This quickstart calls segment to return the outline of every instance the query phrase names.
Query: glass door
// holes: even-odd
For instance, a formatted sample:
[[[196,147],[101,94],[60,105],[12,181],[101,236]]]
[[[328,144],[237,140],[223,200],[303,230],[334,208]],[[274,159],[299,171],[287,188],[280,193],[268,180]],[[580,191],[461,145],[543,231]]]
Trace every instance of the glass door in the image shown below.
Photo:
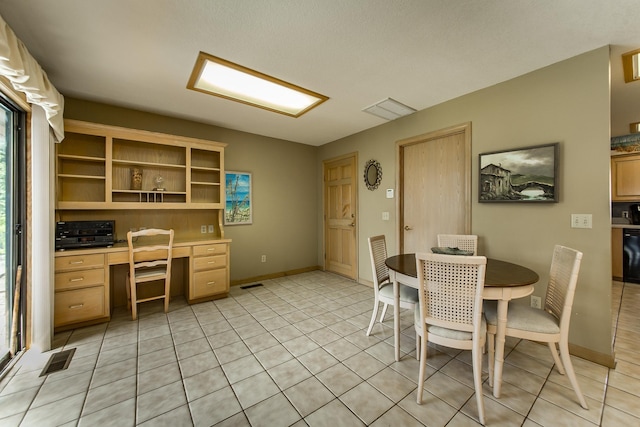
[[[4,368],[13,356],[24,348],[23,332],[24,326],[25,300],[24,285],[25,281],[24,250],[22,226],[26,221],[25,184],[25,113],[4,96],[0,96],[0,319],[2,323],[0,330],[0,371]]]

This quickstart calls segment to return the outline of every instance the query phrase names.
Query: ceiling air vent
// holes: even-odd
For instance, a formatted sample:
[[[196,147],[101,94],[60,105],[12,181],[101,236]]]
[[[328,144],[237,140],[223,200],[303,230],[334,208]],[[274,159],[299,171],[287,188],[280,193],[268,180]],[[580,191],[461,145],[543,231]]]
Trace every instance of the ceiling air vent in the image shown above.
[[[363,111],[387,120],[393,120],[417,112],[414,108],[405,105],[391,98],[386,99],[378,102],[362,110]]]

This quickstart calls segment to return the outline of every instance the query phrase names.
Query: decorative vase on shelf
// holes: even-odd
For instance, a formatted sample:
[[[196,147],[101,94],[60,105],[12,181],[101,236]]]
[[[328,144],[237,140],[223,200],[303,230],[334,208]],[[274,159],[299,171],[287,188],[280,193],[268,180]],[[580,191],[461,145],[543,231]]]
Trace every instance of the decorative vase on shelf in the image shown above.
[[[157,175],[154,179],[155,186],[153,190],[156,191],[165,191],[164,183],[164,179],[161,175]]]
[[[131,190],[141,190],[142,188],[142,169],[138,167],[132,167],[131,170]]]

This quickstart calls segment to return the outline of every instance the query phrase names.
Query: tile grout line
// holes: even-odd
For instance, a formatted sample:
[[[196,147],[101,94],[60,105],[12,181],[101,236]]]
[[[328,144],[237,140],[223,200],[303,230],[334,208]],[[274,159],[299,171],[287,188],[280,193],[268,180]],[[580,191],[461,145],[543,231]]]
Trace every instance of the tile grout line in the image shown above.
[[[92,383],[97,369],[98,361],[100,357],[104,343],[106,332],[108,329],[108,323],[103,333],[100,345],[100,349],[98,351],[98,355],[97,357],[91,373],[91,377],[88,383],[87,387],[81,408],[80,412],[76,421],[76,426],[79,425],[80,421],[83,417]],[[70,339],[73,335],[73,332],[69,337]]]
[[[626,287],[626,283],[622,281],[622,288],[620,294],[620,298],[617,307],[615,319],[615,330],[611,346],[612,350],[615,348],[615,345],[619,328],[620,313],[622,308]],[[603,404],[603,408],[600,415],[599,425],[601,426],[604,420],[604,414],[606,406],[607,398],[609,391],[609,379],[612,372],[612,368],[608,368],[607,375],[605,379],[604,389]],[[614,359],[614,367],[616,363]],[[615,366],[613,369],[615,370]]]

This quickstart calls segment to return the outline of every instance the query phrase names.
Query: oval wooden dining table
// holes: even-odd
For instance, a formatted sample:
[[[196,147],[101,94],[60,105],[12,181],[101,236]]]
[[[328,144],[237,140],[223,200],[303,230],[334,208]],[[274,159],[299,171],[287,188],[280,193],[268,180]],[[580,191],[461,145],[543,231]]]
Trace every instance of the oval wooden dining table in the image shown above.
[[[504,349],[506,330],[508,306],[509,300],[525,297],[533,293],[535,283],[539,280],[538,274],[529,268],[510,262],[487,258],[483,299],[488,300],[497,300],[497,327],[495,343],[495,356],[493,394],[496,398],[500,396],[504,355]],[[399,288],[399,283],[415,288],[419,288],[415,253],[392,256],[386,259],[385,263],[389,269],[390,279],[393,284],[394,297],[395,301],[394,308],[394,334],[395,356],[396,361],[400,360]]]

